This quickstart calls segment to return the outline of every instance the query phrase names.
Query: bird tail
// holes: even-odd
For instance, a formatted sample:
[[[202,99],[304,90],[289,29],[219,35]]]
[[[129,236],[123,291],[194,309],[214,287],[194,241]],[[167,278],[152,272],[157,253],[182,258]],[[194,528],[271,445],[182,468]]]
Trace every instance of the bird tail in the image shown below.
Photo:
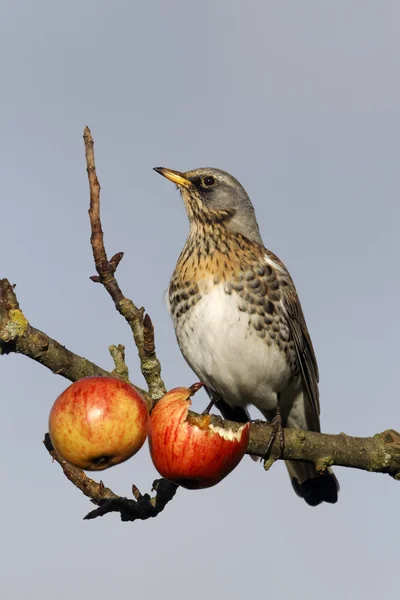
[[[288,470],[292,485],[297,495],[305,500],[308,505],[316,506],[323,502],[336,503],[338,498],[339,484],[337,479],[332,470],[328,468],[323,475],[318,474],[316,468],[313,464],[297,461],[287,461],[286,464]]]

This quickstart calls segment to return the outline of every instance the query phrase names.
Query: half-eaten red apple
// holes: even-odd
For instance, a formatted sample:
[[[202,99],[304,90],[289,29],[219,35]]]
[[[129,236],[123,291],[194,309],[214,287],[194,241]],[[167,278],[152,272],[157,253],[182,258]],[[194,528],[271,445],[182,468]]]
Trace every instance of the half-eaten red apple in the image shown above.
[[[167,393],[156,405],[150,416],[149,441],[151,457],[156,468],[163,477],[189,489],[207,488],[217,484],[237,466],[245,453],[249,442],[249,422],[235,431],[231,429],[213,425],[209,415],[199,416],[192,416],[188,414],[191,403],[190,397],[200,388],[202,384],[195,384],[190,388],[176,388]]]
[[[147,405],[143,397],[132,385],[116,378],[95,376],[81,379],[69,386],[56,400],[51,410],[49,418],[49,431],[51,442],[58,453],[74,466],[91,471],[102,470],[127,460],[139,451],[147,436],[149,419]]]

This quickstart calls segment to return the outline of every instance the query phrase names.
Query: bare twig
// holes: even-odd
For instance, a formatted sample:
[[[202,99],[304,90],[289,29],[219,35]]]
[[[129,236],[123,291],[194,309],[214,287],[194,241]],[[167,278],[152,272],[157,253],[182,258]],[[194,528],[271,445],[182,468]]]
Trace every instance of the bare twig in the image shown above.
[[[114,345],[110,346],[109,350],[112,357],[115,365],[115,369],[113,370],[112,375],[121,379],[125,381],[129,382],[129,371],[125,361],[125,347],[121,344],[117,346]]]
[[[136,486],[132,486],[135,500],[119,496],[110,489],[104,486],[102,480],[98,483],[85,475],[83,471],[71,465],[56,452],[51,443],[50,437],[46,433],[43,443],[55,462],[59,464],[68,480],[72,482],[82,493],[90,498],[92,502],[100,507],[87,514],[84,518],[87,520],[102,516],[111,512],[119,512],[122,521],[144,520],[157,516],[174,496],[178,486],[164,479],[154,480],[152,488],[157,493],[151,498],[149,494],[141,495]]]
[[[154,329],[147,337],[146,344],[144,337],[144,309],[136,307],[132,301],[124,296],[114,275],[117,267],[124,254],[118,253],[109,261],[106,253],[100,215],[100,186],[96,172],[94,152],[94,142],[90,131],[87,126],[84,131],[84,138],[90,193],[90,205],[89,214],[92,232],[91,237],[91,242],[95,264],[98,276],[93,276],[92,280],[101,282],[109,293],[117,309],[130,326],[138,352],[142,372],[148,386],[149,395],[154,402],[165,394],[166,389],[161,377],[161,367],[155,352],[154,339]],[[152,345],[154,350],[150,353],[145,349],[149,344],[149,335],[153,337]]]
[[[52,457],[54,461],[60,465],[65,475],[82,493],[88,497],[95,503],[97,503],[103,500],[119,498],[113,491],[105,487],[102,481],[97,482],[86,476],[82,470],[70,464],[59,454],[57,452],[52,445],[49,434],[46,434],[44,438],[43,442],[47,450]]]
[[[116,499],[102,500],[99,503],[99,508],[92,511],[85,516],[86,521],[113,512],[119,512],[122,521],[127,521],[144,520],[155,517],[164,510],[167,503],[175,496],[178,486],[164,479],[158,479],[153,482],[152,489],[156,494],[153,498],[148,494],[141,495],[138,489],[134,486],[136,491],[135,496],[136,500],[133,500],[121,497]]]

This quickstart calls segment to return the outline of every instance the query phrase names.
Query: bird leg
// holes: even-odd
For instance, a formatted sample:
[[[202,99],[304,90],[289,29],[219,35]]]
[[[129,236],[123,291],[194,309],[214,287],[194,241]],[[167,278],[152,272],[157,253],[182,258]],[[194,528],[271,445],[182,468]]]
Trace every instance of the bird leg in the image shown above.
[[[218,397],[217,396],[213,396],[208,404],[201,414],[202,415],[207,415],[211,412],[210,411],[216,403],[218,401]]]
[[[272,432],[269,440],[267,446],[264,456],[262,460],[266,461],[269,457],[278,432],[279,432],[280,452],[280,456],[284,455],[283,454],[284,446],[284,433],[283,424],[280,406],[280,398],[278,394],[277,402],[276,411],[275,415],[271,421],[272,428]]]

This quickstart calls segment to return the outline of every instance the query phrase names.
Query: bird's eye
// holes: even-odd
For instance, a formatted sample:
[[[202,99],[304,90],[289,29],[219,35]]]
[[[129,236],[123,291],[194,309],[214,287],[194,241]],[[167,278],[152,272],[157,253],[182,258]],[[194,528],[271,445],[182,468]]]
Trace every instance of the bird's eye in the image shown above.
[[[210,187],[214,185],[215,183],[215,178],[212,176],[205,176],[203,180],[203,185],[207,187]]]

